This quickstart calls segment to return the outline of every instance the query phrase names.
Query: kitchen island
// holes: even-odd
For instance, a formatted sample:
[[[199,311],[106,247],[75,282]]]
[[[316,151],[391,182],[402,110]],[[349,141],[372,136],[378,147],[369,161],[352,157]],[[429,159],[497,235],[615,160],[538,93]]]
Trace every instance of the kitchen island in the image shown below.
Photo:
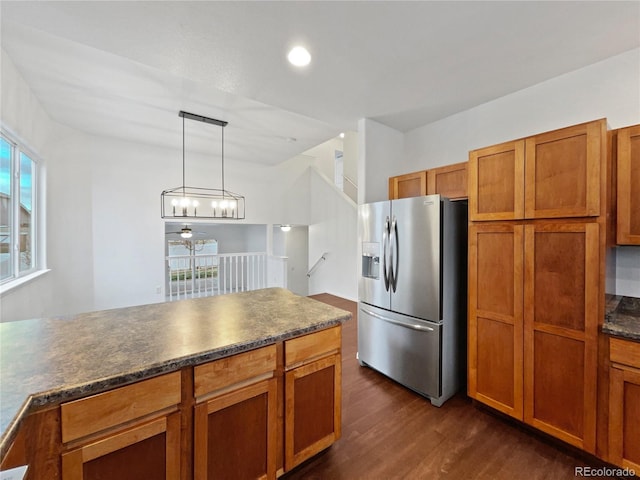
[[[329,371],[320,367],[330,364],[337,386],[332,384],[330,389],[334,392],[332,408],[339,411],[340,324],[350,318],[350,313],[278,288],[250,292],[109,310],[56,318],[0,323],[0,454],[4,462],[13,452],[12,445],[25,441],[19,433],[29,417],[47,416],[53,444],[48,447],[57,456],[66,454],[88,442],[103,441],[108,436],[132,428],[138,418],[153,419],[161,413],[169,418],[174,414],[179,415],[178,451],[182,451],[177,466],[167,467],[168,478],[188,478],[193,471],[188,458],[198,457],[197,439],[193,441],[194,420],[198,406],[230,394],[233,385],[247,386],[259,380],[272,380],[267,403],[276,405],[277,425],[269,425],[269,434],[277,439],[278,447],[270,440],[269,448],[275,450],[277,471],[285,471],[281,451],[288,448],[284,436],[294,433],[278,425],[294,419],[285,418],[284,403],[291,402],[296,379],[301,377],[291,374],[291,385],[284,385],[290,372],[301,371],[310,361],[323,363],[315,371]],[[96,429],[77,433],[77,426],[71,426],[78,402],[86,398],[99,398],[112,392],[121,393],[126,398],[122,408],[129,411]],[[157,408],[137,405],[136,401],[144,403],[146,383],[154,387],[148,398],[159,399]],[[56,475],[55,467],[60,461],[50,458],[43,461]],[[339,436],[339,423],[331,426],[336,430],[332,438]],[[179,468],[180,476],[172,475],[170,468]],[[222,377],[228,378],[223,386],[215,384]],[[164,436],[174,438],[165,425]],[[245,363],[251,371],[243,373]]]

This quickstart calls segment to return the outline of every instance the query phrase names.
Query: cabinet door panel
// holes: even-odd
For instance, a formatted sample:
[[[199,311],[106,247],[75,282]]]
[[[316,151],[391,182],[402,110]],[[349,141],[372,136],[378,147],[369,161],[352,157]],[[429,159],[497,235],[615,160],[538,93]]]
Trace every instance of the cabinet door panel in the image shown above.
[[[286,400],[285,417],[285,470],[289,470],[334,443],[341,436],[341,357],[338,353],[285,372],[285,396]]]
[[[275,478],[277,409],[276,402],[276,379],[270,379],[238,389],[197,405],[195,413],[194,443],[195,453],[194,478],[199,480],[219,478],[249,479],[262,478]]]
[[[606,121],[600,120],[526,138],[525,199],[525,218],[552,218],[563,217],[596,216],[600,215],[600,186],[601,164],[606,156],[603,152],[606,135]]]
[[[618,466],[640,471],[640,370],[636,368],[640,357],[640,343],[611,337],[611,359],[612,363],[609,373],[609,456],[608,460]],[[619,361],[625,364],[614,363]],[[614,356],[614,343],[616,356]]]
[[[536,331],[534,335],[534,341],[533,350],[534,354],[533,365],[534,378],[533,385],[533,419],[538,422],[553,426],[580,440],[584,437],[584,415],[585,411],[584,390],[585,355],[584,342],[552,334]]]
[[[534,282],[534,307],[536,314],[534,321],[581,331],[585,330],[585,265],[586,245],[584,232],[547,232],[541,231],[535,233]]]
[[[468,173],[469,216],[471,221],[521,219],[524,215],[524,140],[506,143],[470,152],[469,156]]]
[[[427,171],[427,195],[435,194],[439,194],[446,198],[455,199],[467,198],[467,169],[468,161],[456,164],[432,169]]]
[[[474,225],[469,227],[469,334],[468,345],[469,353],[468,392],[471,397],[514,417],[522,420],[522,370],[523,366],[522,347],[523,330],[522,315],[522,299],[523,227],[519,225]]]
[[[640,245],[640,125],[618,130],[617,167],[617,244]]]
[[[525,226],[524,341],[525,422],[589,452],[595,452],[598,307],[599,284],[598,223],[559,224],[545,223]]]
[[[136,480],[143,478],[178,480],[180,476],[180,413],[174,414],[141,424],[92,442],[70,451],[62,455],[62,471],[64,480],[94,480],[109,479]]]
[[[635,378],[636,382],[626,381],[624,387],[624,397],[623,401],[624,407],[623,416],[624,420],[623,441],[624,445],[623,454],[623,458],[633,463],[637,470],[640,466],[640,376],[636,375]]]
[[[493,400],[510,409],[515,410],[514,377],[515,373],[514,358],[514,326],[503,322],[477,317],[477,342],[479,346],[477,354],[477,374],[476,391],[478,396]]]
[[[389,181],[389,199],[396,199],[426,195],[427,187],[427,171],[421,171],[390,178]]]

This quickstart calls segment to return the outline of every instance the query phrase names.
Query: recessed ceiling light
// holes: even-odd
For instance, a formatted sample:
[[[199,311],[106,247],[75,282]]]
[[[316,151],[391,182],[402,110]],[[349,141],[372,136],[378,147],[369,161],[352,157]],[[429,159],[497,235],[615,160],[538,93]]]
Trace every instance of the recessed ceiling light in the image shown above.
[[[311,56],[309,52],[305,48],[301,46],[296,46],[289,52],[287,57],[290,63],[296,66],[300,67],[305,66],[309,64],[311,60]]]

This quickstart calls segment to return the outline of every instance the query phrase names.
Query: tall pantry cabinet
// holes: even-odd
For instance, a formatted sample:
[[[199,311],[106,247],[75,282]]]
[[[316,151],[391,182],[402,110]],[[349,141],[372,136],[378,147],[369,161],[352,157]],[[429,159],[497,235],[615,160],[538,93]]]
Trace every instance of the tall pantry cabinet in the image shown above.
[[[604,263],[606,204],[605,180],[609,175],[606,151],[606,123],[603,119],[473,151],[469,155],[469,352],[468,393],[472,398],[591,453],[595,453],[598,358],[598,323],[604,316]]]

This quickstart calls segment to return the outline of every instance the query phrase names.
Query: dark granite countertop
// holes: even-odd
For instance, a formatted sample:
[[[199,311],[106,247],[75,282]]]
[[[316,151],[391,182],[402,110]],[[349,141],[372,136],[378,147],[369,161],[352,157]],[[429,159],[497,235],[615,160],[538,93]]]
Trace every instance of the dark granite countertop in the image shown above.
[[[602,326],[602,331],[610,335],[636,340],[640,340],[640,298],[619,296],[613,296],[607,298],[606,307],[605,321]]]
[[[256,291],[101,311],[71,316],[0,323],[0,456],[4,454],[23,417],[39,407],[86,396],[143,379],[270,344],[342,323],[351,317],[350,313],[309,298],[301,297],[281,288],[270,288]]]

